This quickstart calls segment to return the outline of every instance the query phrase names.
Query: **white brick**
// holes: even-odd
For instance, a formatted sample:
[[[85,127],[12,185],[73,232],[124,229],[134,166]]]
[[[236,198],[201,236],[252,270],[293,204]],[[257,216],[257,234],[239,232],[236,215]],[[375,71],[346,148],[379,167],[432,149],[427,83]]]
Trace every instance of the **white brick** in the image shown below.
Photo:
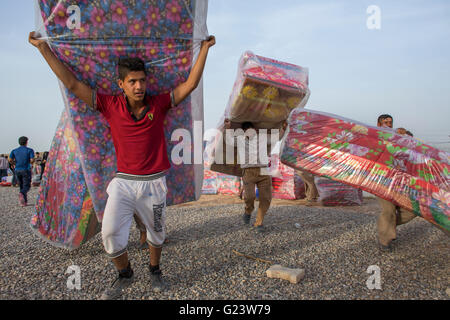
[[[305,274],[305,270],[303,269],[294,269],[283,267],[280,265],[272,265],[266,272],[267,276],[270,278],[277,278],[290,281],[290,282],[295,284],[299,282],[303,278]]]

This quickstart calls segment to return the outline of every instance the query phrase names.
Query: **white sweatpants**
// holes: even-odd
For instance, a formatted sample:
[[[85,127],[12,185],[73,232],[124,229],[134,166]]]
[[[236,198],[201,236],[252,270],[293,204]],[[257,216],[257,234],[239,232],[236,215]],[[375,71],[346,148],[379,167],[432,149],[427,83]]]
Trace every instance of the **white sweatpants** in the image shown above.
[[[165,176],[149,181],[136,181],[115,177],[109,184],[107,190],[108,198],[104,213],[102,224],[102,237],[105,250],[109,257],[114,258],[126,253],[129,235],[134,213],[138,215],[147,230],[147,240],[150,245],[157,248],[161,247],[165,239],[165,218],[167,189]]]

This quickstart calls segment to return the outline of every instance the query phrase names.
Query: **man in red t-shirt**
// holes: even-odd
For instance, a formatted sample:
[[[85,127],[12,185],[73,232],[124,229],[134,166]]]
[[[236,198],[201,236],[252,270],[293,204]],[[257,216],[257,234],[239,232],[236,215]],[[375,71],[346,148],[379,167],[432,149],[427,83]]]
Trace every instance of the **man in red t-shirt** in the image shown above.
[[[123,289],[133,282],[133,271],[128,259],[127,248],[128,236],[135,211],[146,227],[150,251],[150,273],[153,290],[159,292],[166,287],[161,275],[159,264],[162,248],[165,237],[165,205],[167,190],[165,174],[170,167],[166,146],[163,128],[164,119],[169,109],[178,105],[197,87],[203,72],[209,48],[215,44],[215,37],[211,36],[203,41],[197,60],[192,68],[188,79],[170,92],[152,96],[146,96],[146,71],[144,62],[137,58],[128,58],[120,59],[118,66],[119,79],[118,84],[123,91],[123,95],[113,96],[101,94],[77,79],[67,67],[54,55],[45,41],[37,38],[33,31],[29,35],[29,43],[37,47],[55,74],[72,93],[91,107],[104,115],[110,126],[117,159],[117,174],[107,187],[108,198],[102,223],[102,237],[106,252],[112,259],[119,273],[118,277],[102,295],[101,299],[113,299],[120,296]]]

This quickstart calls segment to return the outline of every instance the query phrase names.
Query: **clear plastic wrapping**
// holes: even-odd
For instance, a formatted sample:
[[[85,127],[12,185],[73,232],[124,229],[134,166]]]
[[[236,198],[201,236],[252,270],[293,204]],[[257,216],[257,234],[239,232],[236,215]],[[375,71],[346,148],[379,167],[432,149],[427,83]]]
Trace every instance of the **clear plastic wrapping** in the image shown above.
[[[251,122],[256,129],[281,129],[283,122],[287,120],[290,112],[296,107],[303,107],[309,98],[310,92],[308,86],[308,69],[292,64],[256,55],[247,50],[240,58],[237,76],[223,117],[217,127],[218,132],[215,138],[208,142],[207,147],[213,158],[211,165],[212,170],[226,174],[238,176],[242,176],[242,171],[237,159],[238,150],[235,146],[233,153],[234,159],[228,158],[225,135],[224,122],[226,118],[230,120],[231,129],[240,129],[243,122]],[[267,156],[271,154],[272,142],[268,134],[268,143]]]
[[[363,194],[362,190],[327,178],[321,177],[314,177],[314,182],[318,191],[319,195],[318,199],[322,205],[327,206],[349,206],[362,205],[363,201]]]
[[[187,79],[191,68],[197,57],[201,41],[208,37],[206,25],[207,0],[124,0],[120,1],[104,0],[85,1],[39,0],[36,4],[37,22],[36,29],[47,42],[54,53],[81,81],[105,94],[121,94],[117,82],[117,62],[120,57],[139,57],[145,62],[147,69],[147,94],[168,92]],[[48,165],[41,186],[35,213],[31,225],[44,239],[55,245],[74,249],[90,238],[76,235],[73,230],[78,229],[86,235],[88,217],[83,217],[83,212],[94,212],[97,220],[101,222],[107,197],[105,188],[116,172],[115,152],[108,123],[99,112],[93,111],[61,85],[64,103],[64,111],[49,154]],[[168,192],[167,205],[196,200],[200,196],[203,177],[203,164],[173,163],[167,177]],[[168,112],[165,122],[165,133],[169,156],[179,141],[171,141],[172,131],[183,127],[193,136],[193,122],[203,120],[203,105],[202,82],[196,90],[176,108]],[[71,146],[70,151],[64,146],[69,133]],[[94,211],[84,210],[92,205]]]
[[[413,212],[446,231],[450,232],[450,154],[430,146],[412,137],[397,134],[392,130],[368,125],[331,114],[298,108],[289,115],[289,131],[282,143],[281,162],[292,167],[305,170],[317,176],[324,176],[366,191]]]
[[[218,194],[231,195],[235,195],[239,194],[240,187],[241,183],[240,178],[232,175],[221,174],[211,170],[205,169],[204,172],[204,177],[202,190],[202,194],[211,195]]]
[[[217,194],[218,192],[217,173],[213,171],[209,170],[205,168],[203,177],[204,175],[202,190],[202,194],[209,194],[209,195],[213,194]]]
[[[228,175],[220,173],[217,173],[217,190],[218,194],[229,195],[238,195],[240,190],[241,180],[240,178],[232,175]]]
[[[305,197],[305,187],[303,182],[299,176],[294,169],[288,166],[281,163],[278,154],[273,154],[271,158],[271,165],[270,167],[274,169],[271,173],[272,177],[272,197],[276,199],[284,199],[291,200],[300,199]]]
[[[295,65],[256,55],[248,50],[240,58],[237,77],[226,109],[225,116],[233,122],[241,123],[247,121],[255,123],[259,123],[258,128],[269,128],[287,119],[291,110],[297,107],[303,107],[306,103],[309,97],[308,80],[308,69]]]

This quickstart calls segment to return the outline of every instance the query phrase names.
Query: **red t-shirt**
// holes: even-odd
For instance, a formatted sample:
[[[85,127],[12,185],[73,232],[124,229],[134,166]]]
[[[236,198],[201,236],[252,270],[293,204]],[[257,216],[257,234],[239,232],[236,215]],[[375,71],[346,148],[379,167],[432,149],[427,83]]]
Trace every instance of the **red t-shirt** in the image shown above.
[[[169,169],[170,167],[164,133],[164,120],[166,115],[172,104],[170,93],[145,97],[145,108],[138,120],[132,113],[128,107],[125,95],[121,95],[113,96],[96,93],[96,107],[106,118],[110,126],[117,159],[117,168],[119,172],[138,175],[144,175],[156,173]]]

